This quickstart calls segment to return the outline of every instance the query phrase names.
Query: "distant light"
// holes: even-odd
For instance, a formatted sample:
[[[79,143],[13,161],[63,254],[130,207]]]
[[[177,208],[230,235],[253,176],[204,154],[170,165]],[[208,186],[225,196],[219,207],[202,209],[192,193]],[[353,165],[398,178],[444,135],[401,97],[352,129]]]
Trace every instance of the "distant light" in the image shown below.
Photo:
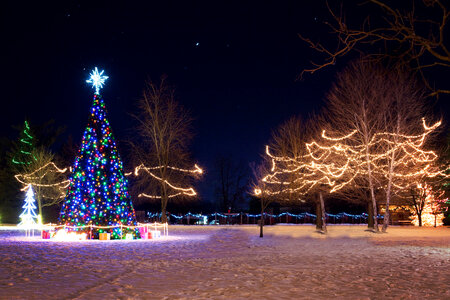
[[[95,67],[95,68],[90,75],[90,79],[85,81],[88,83],[92,83],[92,87],[94,87],[96,91],[96,94],[99,94],[99,92],[106,80],[106,79],[110,78],[107,76],[103,76],[104,70],[102,70],[99,74],[97,67]]]
[[[195,45],[196,46],[198,47],[200,44],[199,42],[196,42]]]

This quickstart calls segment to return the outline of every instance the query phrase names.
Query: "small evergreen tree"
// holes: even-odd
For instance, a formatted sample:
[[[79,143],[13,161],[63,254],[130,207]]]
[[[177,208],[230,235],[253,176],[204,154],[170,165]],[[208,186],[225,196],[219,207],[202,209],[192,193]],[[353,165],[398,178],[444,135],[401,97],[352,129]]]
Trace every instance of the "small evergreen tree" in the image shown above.
[[[36,159],[32,153],[35,145],[35,139],[32,134],[28,121],[25,120],[24,125],[17,148],[17,149],[13,155],[12,161],[13,165],[16,165],[17,169],[20,170],[25,166],[32,164]]]
[[[36,223],[37,216],[35,212],[36,207],[34,203],[35,201],[34,197],[34,193],[31,185],[29,185],[27,191],[25,201],[25,203],[22,208],[24,209],[21,215],[20,216],[21,221],[19,225],[19,226],[23,226],[28,228],[37,224]]]

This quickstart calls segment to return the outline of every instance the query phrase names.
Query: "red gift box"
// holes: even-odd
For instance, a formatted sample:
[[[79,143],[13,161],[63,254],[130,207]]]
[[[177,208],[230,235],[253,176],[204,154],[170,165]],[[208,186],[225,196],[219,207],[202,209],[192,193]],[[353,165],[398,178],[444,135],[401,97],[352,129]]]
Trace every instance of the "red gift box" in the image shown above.
[[[141,233],[141,239],[152,239],[152,235],[151,232],[147,232],[144,234]]]
[[[49,231],[45,231],[43,230],[41,235],[42,239],[50,239],[51,235]]]

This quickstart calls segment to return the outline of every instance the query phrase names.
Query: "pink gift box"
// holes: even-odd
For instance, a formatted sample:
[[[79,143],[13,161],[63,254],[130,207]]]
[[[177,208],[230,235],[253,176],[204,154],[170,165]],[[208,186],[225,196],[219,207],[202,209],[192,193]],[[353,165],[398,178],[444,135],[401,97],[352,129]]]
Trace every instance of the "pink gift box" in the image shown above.
[[[142,237],[143,239],[144,235],[145,237],[148,231],[148,228],[146,227],[138,227],[140,235],[141,235],[141,239]]]

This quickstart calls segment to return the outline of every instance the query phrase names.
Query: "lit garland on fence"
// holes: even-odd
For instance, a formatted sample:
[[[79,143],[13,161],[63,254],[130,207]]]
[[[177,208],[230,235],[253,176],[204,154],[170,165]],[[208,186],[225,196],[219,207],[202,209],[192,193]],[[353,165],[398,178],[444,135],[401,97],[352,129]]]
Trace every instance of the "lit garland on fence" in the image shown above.
[[[146,171],[150,176],[154,178],[160,182],[164,183],[171,188],[177,192],[168,195],[168,198],[171,198],[179,196],[187,196],[192,197],[197,195],[196,191],[192,188],[184,188],[178,187],[166,180],[164,180],[160,177],[154,174],[153,171],[163,169],[163,166],[150,167],[146,167],[142,164],[135,168],[134,175],[139,177],[139,171],[142,170]],[[194,175],[203,173],[202,169],[196,165],[194,165],[194,169],[188,170],[190,169],[185,169],[168,166],[166,168],[177,171]],[[145,197],[155,199],[160,199],[162,196],[150,195],[142,193],[137,196],[140,197]],[[128,176],[132,174],[131,172],[124,174]]]
[[[138,223],[134,226],[119,225],[107,226],[87,225],[73,226],[49,224],[41,225],[40,229],[47,232],[53,232],[51,239],[58,241],[72,241],[87,240],[89,235],[90,239],[93,237],[92,232],[95,229],[99,230],[100,233],[112,229],[120,229],[119,235],[121,239],[131,239],[128,237],[129,233],[124,235],[123,230],[125,229],[129,231],[131,229],[154,229],[155,232],[162,227],[163,232],[163,236],[168,236],[168,223],[159,223],[155,222],[153,223]],[[85,230],[89,229],[89,231]]]
[[[188,218],[203,219],[206,215],[209,219],[217,217],[224,218],[230,218],[244,216],[252,218],[260,218],[261,214],[238,213],[224,214],[219,213],[205,214],[194,214],[189,212],[189,213],[179,216],[172,214],[168,213],[169,216],[178,219]],[[301,219],[307,217],[316,218],[316,214],[306,213],[294,214],[287,212],[278,214],[274,214],[264,213],[264,216],[274,218],[279,218],[285,216]],[[359,214],[359,215],[342,212],[343,213],[334,214],[326,213],[326,216],[329,217],[339,219],[346,217],[354,219],[367,219],[368,215],[365,213]],[[149,213],[146,215],[150,218],[157,218],[161,217],[161,213]],[[383,215],[378,215],[378,218],[383,218]]]
[[[54,230],[59,228],[62,229],[70,229],[74,230],[81,229],[85,229],[89,228],[96,229],[110,229],[119,228],[134,229],[148,227],[146,228],[154,227],[155,229],[160,228],[164,228],[168,230],[168,224],[166,223],[139,223],[138,221],[137,225],[121,225],[123,224],[107,226],[93,225],[76,225],[72,226],[68,225],[59,225],[53,224],[51,223],[42,225],[42,229],[45,230]]]

